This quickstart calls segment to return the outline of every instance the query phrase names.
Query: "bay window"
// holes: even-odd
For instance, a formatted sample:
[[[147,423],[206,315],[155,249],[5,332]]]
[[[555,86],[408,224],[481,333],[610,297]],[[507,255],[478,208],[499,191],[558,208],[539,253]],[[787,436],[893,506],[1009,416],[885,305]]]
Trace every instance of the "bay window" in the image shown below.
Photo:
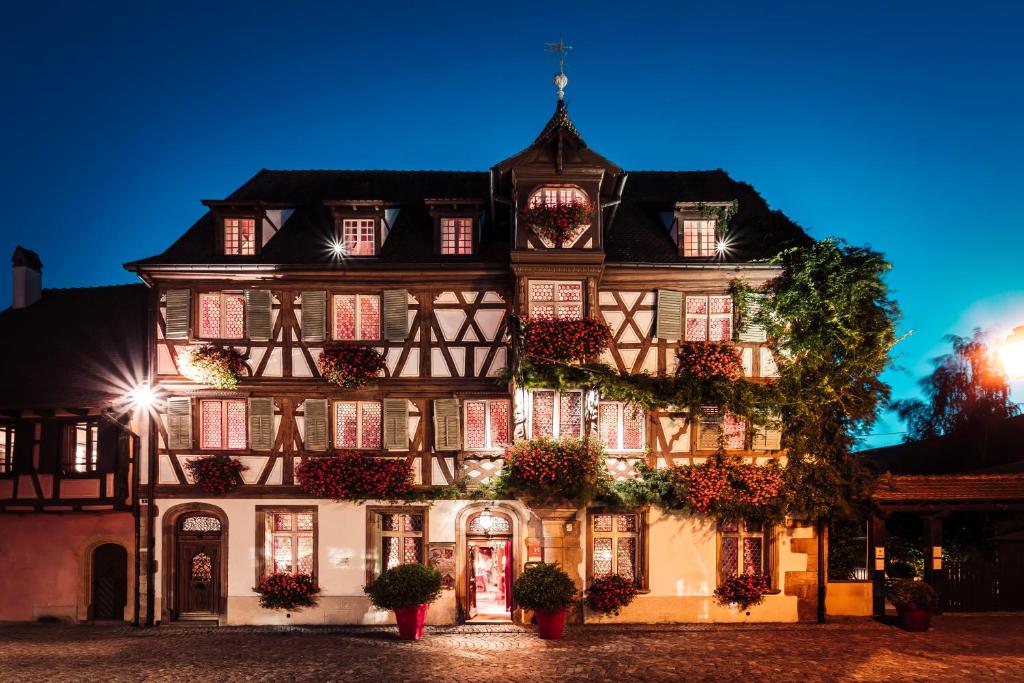
[[[529,280],[529,317],[538,317],[568,319],[579,319],[583,317],[583,281],[559,281]]]

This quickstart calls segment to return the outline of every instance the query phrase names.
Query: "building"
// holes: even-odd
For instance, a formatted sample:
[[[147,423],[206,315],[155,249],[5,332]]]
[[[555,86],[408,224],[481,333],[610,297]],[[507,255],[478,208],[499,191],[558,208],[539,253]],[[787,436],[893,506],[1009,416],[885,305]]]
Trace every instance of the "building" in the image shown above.
[[[777,267],[755,261],[810,240],[799,227],[724,172],[627,172],[587,146],[570,117],[560,94],[555,112],[532,144],[486,171],[261,171],[225,199],[203,201],[208,211],[162,254],[127,264],[150,287],[153,316],[150,340],[153,388],[162,403],[140,485],[142,537],[154,540],[139,547],[153,588],[143,613],[150,622],[205,618],[227,624],[300,623],[384,623],[391,615],[372,609],[361,587],[383,567],[398,561],[430,561],[445,569],[450,587],[430,611],[431,622],[516,618],[507,587],[528,561],[559,561],[581,585],[604,572],[632,575],[643,592],[618,620],[647,622],[811,619],[816,612],[817,554],[813,526],[793,519],[775,529],[717,526],[708,519],[644,510],[615,515],[598,509],[531,509],[518,501],[439,500],[402,506],[332,502],[303,495],[294,475],[301,460],[345,448],[381,452],[408,462],[419,486],[485,482],[501,468],[504,445],[524,436],[598,436],[606,443],[610,472],[624,478],[641,458],[653,465],[701,463],[716,450],[722,429],[729,452],[759,465],[779,456],[779,434],[721,416],[697,421],[672,412],[644,413],[585,393],[522,388],[501,377],[511,358],[511,316],[591,317],[606,320],[615,338],[605,359],[621,371],[673,372],[679,340],[736,341],[750,381],[771,381],[775,361],[756,332],[737,336],[730,284],[736,278],[758,286],[777,274]],[[380,382],[346,391],[321,380],[317,359],[324,346],[341,339],[377,348],[387,360]],[[244,377],[233,391],[213,390],[185,379],[179,366],[183,350],[206,342],[232,346],[245,357]],[[317,607],[288,615],[259,608],[254,585],[271,568],[312,571],[322,589]],[[539,236],[519,216],[529,205],[567,203],[579,199],[593,207],[590,222],[559,244]],[[710,596],[721,576],[748,569],[769,572],[774,591],[750,616],[715,605]],[[246,465],[242,484],[223,497],[207,495],[192,482],[185,463],[199,455],[229,453]],[[727,244],[717,240],[713,208],[738,204]]]
[[[35,252],[19,247],[13,255],[14,300],[12,307],[0,313],[0,352],[6,360],[0,378],[0,564],[1,620],[135,620],[137,613],[138,572],[133,487],[145,447],[145,425],[130,398],[146,380],[148,291],[141,285],[56,289],[42,289],[42,264]]]

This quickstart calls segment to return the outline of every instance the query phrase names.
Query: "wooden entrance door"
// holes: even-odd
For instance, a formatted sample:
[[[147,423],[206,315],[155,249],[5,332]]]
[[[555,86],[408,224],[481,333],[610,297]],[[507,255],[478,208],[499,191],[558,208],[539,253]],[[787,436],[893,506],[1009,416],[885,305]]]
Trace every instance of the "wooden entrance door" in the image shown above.
[[[174,616],[179,619],[215,619],[220,613],[222,568],[221,537],[221,522],[213,516],[199,514],[187,517],[179,522],[175,566],[175,603]]]
[[[127,552],[125,548],[117,544],[110,543],[101,545],[95,549],[92,559],[91,618],[97,620],[123,620],[125,607],[127,603]]]

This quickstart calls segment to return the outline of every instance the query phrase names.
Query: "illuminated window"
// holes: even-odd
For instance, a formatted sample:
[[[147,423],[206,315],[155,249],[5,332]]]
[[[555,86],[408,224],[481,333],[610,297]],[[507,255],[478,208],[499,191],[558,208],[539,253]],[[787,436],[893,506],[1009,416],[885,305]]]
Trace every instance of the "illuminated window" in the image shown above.
[[[639,588],[645,588],[647,583],[644,546],[646,529],[646,517],[645,513],[611,514],[600,512],[590,514],[590,578],[595,579],[618,575],[625,579],[633,582]]]
[[[719,581],[742,574],[760,574],[767,575],[767,546],[765,530],[761,523],[728,521],[718,524],[718,536],[719,540],[718,559]]]
[[[730,413],[723,413],[719,407],[706,406],[701,409],[701,414],[699,419],[700,431],[698,450],[717,450],[721,444],[726,450],[741,450],[745,449],[747,426],[745,420]]]
[[[335,401],[335,435],[334,446],[338,449],[382,449],[382,410],[380,401]]]
[[[341,237],[344,253],[349,256],[373,256],[376,252],[376,240],[375,219],[370,218],[366,219],[342,219],[342,233]]]
[[[598,437],[602,442],[607,450],[613,451],[634,450],[642,450],[644,446],[644,439],[646,415],[643,409],[639,406],[625,403],[608,401],[600,401],[598,405],[597,427]]]
[[[494,400],[468,400],[464,402],[465,448],[469,450],[486,450],[502,448],[510,443],[510,401],[506,399]]]
[[[473,219],[466,217],[457,218],[440,218],[441,253],[447,255],[464,255],[472,253]]]
[[[98,427],[97,423],[80,422],[68,426],[64,456],[65,470],[73,472],[91,472],[96,469],[98,448]]]
[[[256,235],[255,218],[223,218],[224,240],[224,253],[228,255],[249,256],[255,254],[255,243]]]
[[[269,507],[257,506],[256,528],[257,532],[257,548],[263,549],[256,556],[257,573],[260,578],[275,572],[292,574],[303,573],[316,577],[317,573],[316,543],[318,530],[316,507]]]
[[[205,449],[238,450],[247,448],[247,400],[200,400],[200,448]]]
[[[200,337],[207,339],[239,339],[244,337],[244,298],[241,293],[219,292],[199,294]]]
[[[685,341],[732,341],[733,307],[732,296],[686,296],[684,305],[685,309]]]
[[[346,294],[348,295],[334,295],[333,338],[337,340],[380,340],[380,297],[376,295],[364,295]]]
[[[545,186],[534,191],[529,200],[530,207],[540,205],[555,206],[576,203],[588,204],[589,200],[587,195],[582,189],[573,186],[567,187],[561,187]]]
[[[583,283],[579,281],[549,281],[531,280],[529,284],[529,316],[566,319],[580,319],[583,314]]]
[[[683,220],[683,256],[688,257],[710,257],[715,255],[716,243],[715,233],[716,229],[716,221],[712,219],[704,219],[702,220]]]
[[[15,436],[15,428],[11,425],[0,424],[0,473],[9,472],[13,471],[13,463]]]
[[[576,438],[582,436],[583,422],[583,395],[581,391],[570,391],[556,392],[552,390],[534,390],[531,394],[530,433],[532,438]]]
[[[368,508],[369,522],[373,530],[371,545],[367,552],[371,558],[370,569],[371,579],[385,571],[401,564],[414,563],[423,563],[425,559],[424,548],[425,544],[426,512],[421,508]]]

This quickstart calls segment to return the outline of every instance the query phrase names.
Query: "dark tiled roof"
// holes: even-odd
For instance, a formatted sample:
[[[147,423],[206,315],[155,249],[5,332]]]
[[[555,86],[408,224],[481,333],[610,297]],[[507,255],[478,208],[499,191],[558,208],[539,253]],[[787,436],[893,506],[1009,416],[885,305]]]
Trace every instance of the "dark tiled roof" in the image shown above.
[[[106,407],[144,380],[147,321],[147,288],[141,284],[129,285],[67,289],[44,289],[40,300],[27,308],[0,311],[0,357],[4,357],[4,370],[0,375],[0,409]]]
[[[976,475],[961,474],[957,475],[885,475],[879,478],[873,497],[875,501],[882,503],[924,502],[951,502],[1024,501],[1024,474],[1000,474]]]
[[[296,207],[296,211],[256,258],[227,258],[215,253],[215,220],[209,212],[162,254],[139,261],[137,265],[160,264],[253,263],[284,264],[326,264],[334,262],[327,246],[333,231],[330,214],[322,202],[333,200],[380,200],[401,206],[395,226],[383,247],[378,261],[396,263],[452,262],[451,258],[434,255],[433,224],[424,200],[440,198],[483,199],[485,217],[477,262],[507,262],[510,230],[506,211],[500,211],[497,217],[489,215],[489,172],[395,171],[262,170],[228,197],[229,201],[281,204]],[[810,241],[801,228],[778,211],[772,211],[752,186],[733,180],[722,170],[681,172],[629,172],[622,201],[606,229],[605,248],[608,261],[673,263],[682,260],[659,214],[672,211],[678,201],[739,201],[739,210],[731,225],[736,250],[726,260],[747,261],[770,257],[785,248]]]

